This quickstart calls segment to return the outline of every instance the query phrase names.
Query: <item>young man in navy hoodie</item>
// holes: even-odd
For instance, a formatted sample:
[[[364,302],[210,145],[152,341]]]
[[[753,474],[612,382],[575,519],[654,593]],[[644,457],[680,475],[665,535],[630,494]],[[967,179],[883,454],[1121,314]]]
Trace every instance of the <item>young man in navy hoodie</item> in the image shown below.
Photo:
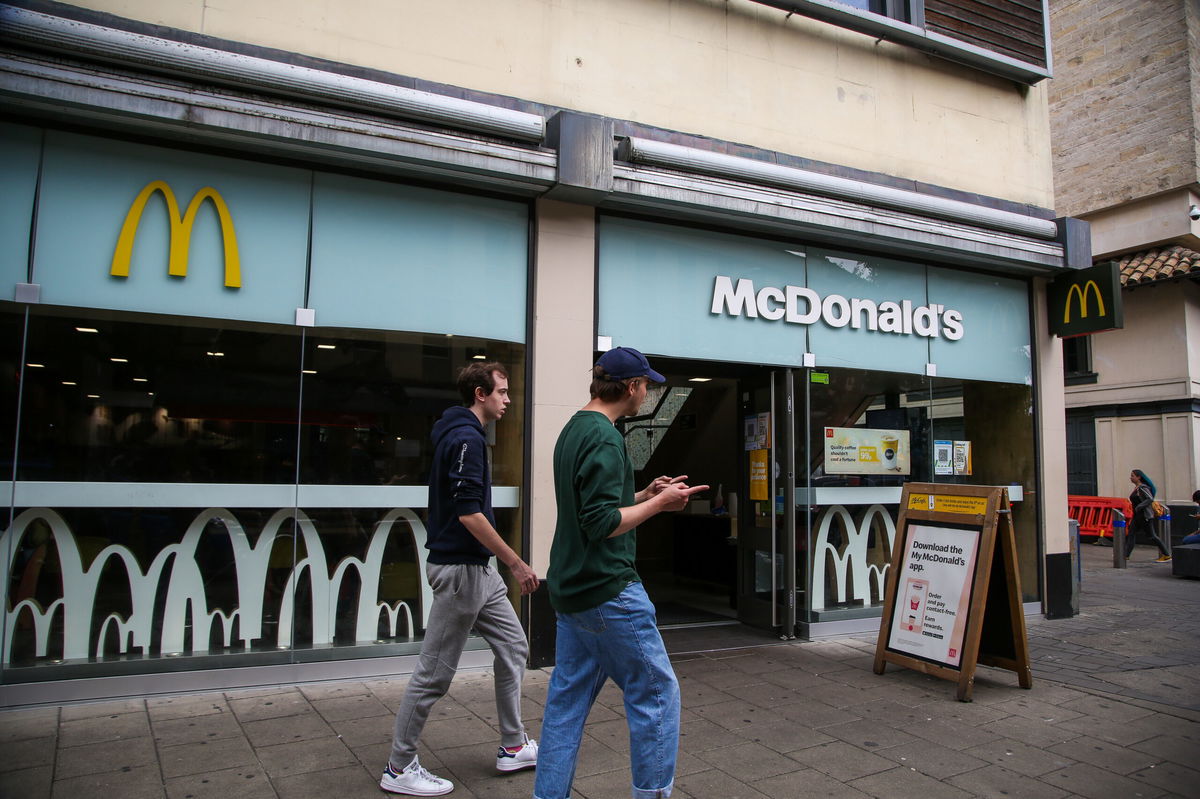
[[[419,659],[397,714],[390,758],[379,785],[387,792],[418,796],[435,796],[452,792],[454,784],[421,768],[416,753],[417,742],[433,704],[447,692],[472,626],[493,649],[498,719],[502,735],[495,765],[501,773],[536,767],[538,744],[526,735],[520,712],[520,694],[528,648],[526,637],[508,597],[506,583],[488,563],[493,555],[509,567],[525,595],[538,588],[538,576],[496,532],[491,499],[491,476],[486,450],[485,425],[503,417],[509,402],[507,373],[499,363],[470,364],[460,372],[457,383],[465,407],[449,407],[433,428],[434,457],[429,479],[429,495],[427,576],[433,592],[433,601]]]

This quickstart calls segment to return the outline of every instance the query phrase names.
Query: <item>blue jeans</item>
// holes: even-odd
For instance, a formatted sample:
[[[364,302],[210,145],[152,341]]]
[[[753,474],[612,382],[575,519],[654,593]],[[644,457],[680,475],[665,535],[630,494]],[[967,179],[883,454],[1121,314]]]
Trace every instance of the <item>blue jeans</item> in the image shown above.
[[[678,684],[657,627],[654,609],[640,581],[628,585],[617,597],[585,612],[557,614],[556,664],[552,674],[544,712],[534,791],[535,799],[567,799],[570,794],[586,718],[607,677],[622,689],[630,739],[633,799],[668,797],[672,791],[679,739],[680,694]]]

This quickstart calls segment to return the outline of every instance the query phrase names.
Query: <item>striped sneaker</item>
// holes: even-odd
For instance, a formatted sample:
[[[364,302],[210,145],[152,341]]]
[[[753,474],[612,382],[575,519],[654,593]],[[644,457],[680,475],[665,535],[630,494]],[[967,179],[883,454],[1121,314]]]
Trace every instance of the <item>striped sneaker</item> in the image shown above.
[[[499,747],[496,758],[496,769],[501,772],[512,772],[535,767],[537,763],[538,747],[537,742],[526,735],[523,744],[516,747]]]

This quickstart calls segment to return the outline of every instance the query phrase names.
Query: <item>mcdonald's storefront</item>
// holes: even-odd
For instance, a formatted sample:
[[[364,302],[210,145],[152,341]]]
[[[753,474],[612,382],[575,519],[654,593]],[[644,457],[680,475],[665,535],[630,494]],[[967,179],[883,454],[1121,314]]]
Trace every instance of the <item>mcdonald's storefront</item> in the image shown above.
[[[763,160],[710,152],[711,140],[475,92],[473,101],[414,91],[420,112],[393,108],[396,84],[285,63],[309,80],[306,99],[277,86],[279,53],[180,36],[157,48],[157,29],[78,13],[60,42],[54,17],[0,8],[33,44],[0,67],[0,106],[18,111],[0,126],[0,279],[0,301],[0,495],[7,510],[0,547],[7,568],[0,626],[0,705],[408,673],[419,649],[432,596],[424,572],[429,429],[456,396],[456,370],[477,358],[506,364],[515,402],[489,433],[498,530],[544,575],[555,523],[551,455],[559,429],[587,397],[588,368],[600,350],[625,344],[642,350],[668,379],[621,428],[640,484],[659,474],[685,474],[714,488],[683,513],[661,515],[639,529],[638,566],[666,631],[697,647],[867,633],[878,626],[902,489],[909,481],[1001,485],[1009,488],[1026,610],[1058,615],[1070,590],[1060,429],[1042,422],[1062,410],[1061,364],[1045,318],[1047,280],[1078,261],[1049,210],[925,185],[921,194],[882,174],[834,183],[791,166],[760,180]],[[537,666],[552,663],[554,618],[543,590],[525,601],[513,590]],[[105,53],[113,40],[146,50],[147,79],[128,79]],[[487,666],[487,647],[472,639],[461,665]],[[189,56],[167,76],[154,70],[166,51]],[[346,106],[343,83],[350,80],[369,110]],[[55,61],[63,48],[82,63]]]
[[[428,430],[444,408],[457,402],[453,376],[461,365],[480,356],[510,364],[514,385],[523,383],[529,205],[18,125],[2,125],[1,167],[7,175],[3,270],[24,302],[0,304],[5,381],[0,442],[15,478],[3,485],[12,513],[0,549],[7,559],[2,675],[7,685],[230,667],[312,664],[362,657],[403,658],[417,649],[430,590],[422,577]],[[517,402],[495,432],[495,503],[501,530],[521,530],[523,406]]]
[[[36,302],[3,304],[4,362],[17,392],[5,393],[3,445],[13,456],[12,517],[2,548],[9,559],[3,676],[9,684],[231,668],[324,667],[322,674],[347,674],[366,659],[402,660],[417,650],[430,598],[422,566],[428,429],[453,396],[453,372],[474,357],[510,364],[514,386],[524,386],[529,204],[18,125],[4,125],[4,157],[29,214],[6,223],[31,235],[4,253],[7,277]],[[1028,283],[851,252],[602,214],[597,223],[597,330],[602,339],[644,347],[671,380],[624,429],[640,472],[690,472],[721,490],[690,514],[658,519],[645,526],[641,566],[666,626],[725,622],[815,636],[862,630],[877,620],[901,488],[908,480],[1010,484],[1028,602],[1039,601],[1040,569],[1036,476]],[[519,401],[493,433],[496,505],[503,530],[521,531],[525,404]],[[456,287],[469,284],[487,297],[488,313]],[[663,314],[656,298],[669,295],[675,310]]]

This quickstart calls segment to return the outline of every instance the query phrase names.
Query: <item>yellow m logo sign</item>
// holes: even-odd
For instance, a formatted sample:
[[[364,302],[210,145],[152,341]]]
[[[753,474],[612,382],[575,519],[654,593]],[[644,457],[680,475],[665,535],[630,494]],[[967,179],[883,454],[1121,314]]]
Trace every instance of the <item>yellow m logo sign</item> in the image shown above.
[[[1090,293],[1094,293],[1100,316],[1104,316],[1106,312],[1099,288],[1095,281],[1089,279],[1082,287],[1078,284],[1070,285],[1064,305],[1063,324],[1069,323],[1071,319],[1071,310],[1072,298],[1078,298],[1078,302],[1081,318],[1087,318],[1089,314],[1087,298]]]
[[[115,277],[128,277],[135,236],[146,204],[155,192],[161,192],[168,209],[169,219],[169,250],[168,275],[185,278],[187,273],[191,236],[197,213],[205,200],[210,200],[219,218],[224,248],[224,286],[231,288],[241,288],[240,262],[234,225],[225,201],[215,189],[208,187],[200,189],[192,198],[185,213],[181,216],[178,203],[170,186],[165,181],[153,181],[145,186],[131,205],[123,223],[113,256],[110,274]]]

